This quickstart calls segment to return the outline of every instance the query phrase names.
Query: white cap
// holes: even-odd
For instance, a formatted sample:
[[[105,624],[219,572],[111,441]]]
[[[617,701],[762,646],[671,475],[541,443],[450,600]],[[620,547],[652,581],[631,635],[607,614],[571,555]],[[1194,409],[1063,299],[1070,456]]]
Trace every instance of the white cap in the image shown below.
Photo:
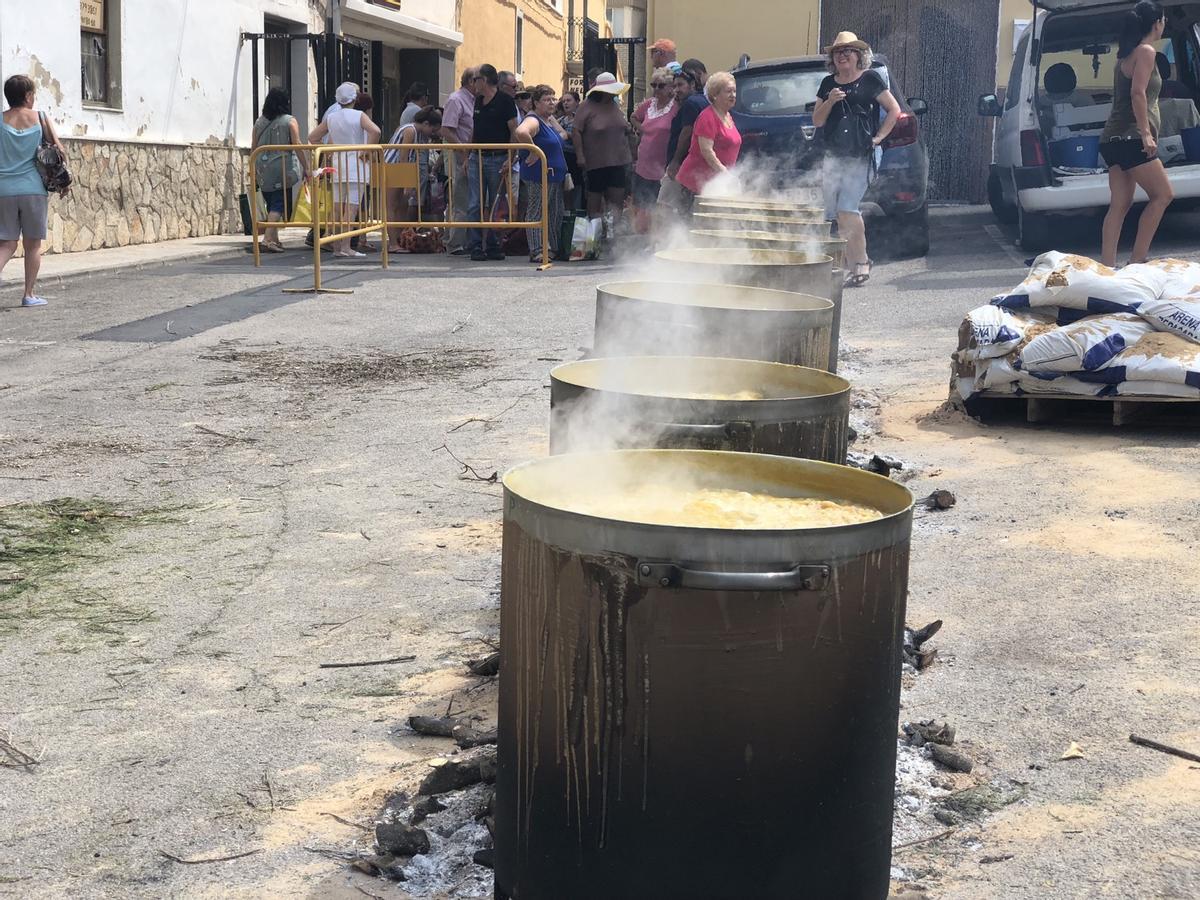
[[[359,91],[357,84],[349,82],[344,82],[337,87],[335,93],[335,99],[339,104],[344,105],[353,104],[358,95]]]

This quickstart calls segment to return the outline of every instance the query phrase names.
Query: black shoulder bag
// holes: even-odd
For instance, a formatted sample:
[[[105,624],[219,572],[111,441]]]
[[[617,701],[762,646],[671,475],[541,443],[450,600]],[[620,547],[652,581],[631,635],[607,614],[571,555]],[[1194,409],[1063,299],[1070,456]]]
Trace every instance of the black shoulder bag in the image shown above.
[[[64,155],[55,144],[50,141],[47,134],[44,113],[39,113],[39,123],[41,127],[41,140],[35,156],[35,165],[41,177],[44,186],[48,193],[54,193],[62,197],[68,193],[72,180]]]

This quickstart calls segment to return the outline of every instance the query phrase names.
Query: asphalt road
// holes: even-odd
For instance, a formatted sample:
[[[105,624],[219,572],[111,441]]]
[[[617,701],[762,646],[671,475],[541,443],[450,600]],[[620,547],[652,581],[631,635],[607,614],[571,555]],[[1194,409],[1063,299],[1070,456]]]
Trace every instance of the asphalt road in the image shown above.
[[[404,257],[386,274],[368,261],[331,266],[329,282],[355,293],[314,297],[281,292],[305,282],[304,255],[269,257],[257,272],[241,257],[74,282],[53,293],[46,309],[16,310],[8,282],[0,311],[0,503],[95,497],[155,514],[114,530],[109,544],[89,544],[10,607],[0,637],[0,735],[45,753],[30,771],[1,768],[0,812],[8,824],[0,868],[0,893],[15,896],[359,896],[339,864],[304,847],[347,847],[364,833],[333,818],[366,821],[397,785],[410,790],[437,746],[404,734],[402,718],[447,702],[488,715],[488,700],[465,694],[462,666],[497,630],[500,501],[496,485],[462,477],[458,457],[483,477],[545,452],[548,368],[590,347],[595,284],[645,272],[644,260],[561,265],[540,275],[524,262],[486,265],[442,257]],[[1200,670],[1195,605],[1200,566],[1195,530],[1197,431],[1184,423],[1117,431],[1103,422],[1025,426],[1018,417],[984,426],[944,410],[950,356],[963,313],[1023,278],[1022,254],[984,208],[936,209],[929,258],[879,264],[868,287],[846,293],[842,366],[855,385],[866,425],[857,448],[899,455],[915,493],[946,487],[960,498],[953,511],[916,520],[910,588],[910,622],[944,618],[939,662],[906,691],[903,718],[949,718],[978,764],[974,779],[1027,794],[983,822],[896,855],[902,881],[944,898],[1184,897],[1200,895],[1200,774],[1183,761],[1128,744],[1131,730],[1177,745],[1200,748]],[[1169,217],[1155,253],[1197,256],[1195,217]],[[319,663],[411,657],[412,662],[322,670]],[[1095,250],[1095,238],[1081,225],[1062,249]],[[202,866],[171,861],[247,853],[255,855]],[[360,882],[380,896],[403,897],[400,887]],[[1085,758],[1059,761],[1073,740]]]

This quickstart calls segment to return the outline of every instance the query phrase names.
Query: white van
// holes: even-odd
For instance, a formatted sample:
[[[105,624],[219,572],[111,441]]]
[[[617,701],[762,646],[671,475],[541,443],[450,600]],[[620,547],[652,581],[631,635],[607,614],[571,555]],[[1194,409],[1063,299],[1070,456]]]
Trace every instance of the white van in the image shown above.
[[[1114,72],[1121,21],[1134,3],[1109,0],[1033,0],[1036,16],[1019,42],[1003,103],[993,93],[979,97],[978,114],[998,117],[988,191],[992,208],[1000,222],[1019,224],[1020,244],[1029,251],[1048,249],[1056,216],[1104,211],[1111,200],[1104,161],[1093,153],[1111,108]],[[1200,2],[1166,3],[1167,28],[1158,47],[1160,70],[1170,67],[1160,98],[1159,156],[1165,164],[1178,206],[1200,199],[1200,132],[1186,131],[1200,125]],[[1193,146],[1190,160],[1185,154],[1184,142]],[[1135,200],[1143,202],[1147,199],[1139,187]]]

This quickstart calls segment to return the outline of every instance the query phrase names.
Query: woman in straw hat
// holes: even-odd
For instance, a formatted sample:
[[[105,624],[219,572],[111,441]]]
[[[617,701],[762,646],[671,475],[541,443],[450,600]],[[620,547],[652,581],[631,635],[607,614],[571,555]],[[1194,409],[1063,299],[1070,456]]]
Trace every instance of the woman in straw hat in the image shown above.
[[[611,238],[614,234],[625,199],[629,168],[632,158],[628,137],[630,126],[616,99],[628,91],[629,85],[618,81],[612,73],[600,72],[576,113],[572,134],[578,164],[585,173],[588,218],[604,216],[606,235]]]
[[[869,45],[851,32],[840,32],[827,48],[829,73],[818,89],[818,101],[813,111],[813,124],[822,129],[826,157],[823,175],[823,186],[826,218],[837,221],[839,236],[846,240],[846,260],[850,273],[845,286],[858,288],[869,280],[872,264],[867,254],[864,222],[860,210],[861,202],[867,188],[875,152],[891,132],[900,114],[899,105],[880,75],[871,70],[873,55]],[[880,108],[887,113],[880,124]]]

